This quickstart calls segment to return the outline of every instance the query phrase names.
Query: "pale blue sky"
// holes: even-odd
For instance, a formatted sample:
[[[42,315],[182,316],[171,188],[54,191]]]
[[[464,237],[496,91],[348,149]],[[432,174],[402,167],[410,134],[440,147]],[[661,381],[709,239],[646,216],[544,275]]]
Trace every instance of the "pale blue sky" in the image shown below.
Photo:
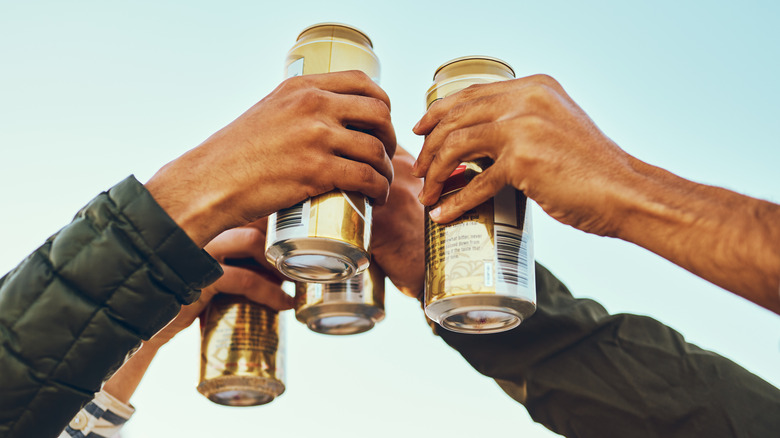
[[[143,182],[161,166],[203,140],[272,90],[282,78],[284,57],[301,29],[316,22],[337,21],[355,25],[370,35],[383,67],[381,83],[391,97],[394,122],[402,145],[416,153],[422,142],[410,130],[424,110],[424,95],[436,66],[454,57],[482,53],[507,60],[519,75],[546,73],[554,76],[605,132],[631,154],[691,179],[780,203],[780,81],[780,6],[774,2],[484,1],[480,2],[400,1],[265,2],[257,1],[53,1],[19,2],[0,0],[0,233],[0,271],[7,272],[95,195],[133,172]],[[483,435],[553,436],[532,422],[523,409],[427,331],[418,305],[390,289],[386,320],[365,335],[335,339],[311,333],[289,317],[287,393],[268,406],[244,409],[218,407],[197,394],[198,332],[190,330],[161,353],[133,400],[138,410],[124,437],[169,436],[207,437],[253,431],[249,436],[392,436],[434,433],[456,437]],[[584,234],[553,221],[535,209],[536,255],[578,295],[596,298],[611,311],[648,314],[678,329],[692,342],[725,355],[776,385],[780,385],[780,318],[718,288],[631,244]]]

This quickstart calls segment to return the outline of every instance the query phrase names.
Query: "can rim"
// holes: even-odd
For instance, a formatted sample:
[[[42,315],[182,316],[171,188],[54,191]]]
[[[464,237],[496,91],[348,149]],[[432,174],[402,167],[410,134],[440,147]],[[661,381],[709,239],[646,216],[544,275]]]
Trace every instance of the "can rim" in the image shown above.
[[[358,28],[354,26],[343,23],[335,22],[323,22],[311,25],[305,28],[301,31],[296,39],[296,41],[300,39],[303,34],[311,30],[316,28],[321,27],[331,26],[340,27],[352,30],[360,34],[365,37],[368,42],[369,46],[373,49],[373,44],[371,40],[365,32]]]
[[[436,76],[441,70],[450,65],[459,62],[467,60],[486,60],[496,62],[503,65],[509,69],[513,76],[517,76],[512,66],[505,61],[499,58],[489,56],[481,55],[470,55],[456,58],[448,61],[439,66],[435,71],[433,76],[434,80]]]

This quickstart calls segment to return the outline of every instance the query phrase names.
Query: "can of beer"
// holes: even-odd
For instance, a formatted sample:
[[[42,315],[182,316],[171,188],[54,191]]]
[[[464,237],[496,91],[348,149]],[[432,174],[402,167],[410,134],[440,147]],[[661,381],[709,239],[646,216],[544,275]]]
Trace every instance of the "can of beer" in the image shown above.
[[[508,186],[498,192],[495,197],[468,211],[451,223],[440,225],[431,220],[427,213],[436,206],[427,207],[425,218],[426,264],[425,309],[426,315],[448,330],[464,333],[496,333],[514,328],[535,312],[536,302],[533,248],[530,210],[522,192]],[[514,72],[509,65],[498,59],[480,56],[471,56],[452,60],[439,67],[434,75],[434,82],[427,92],[426,101],[428,107],[434,102],[474,84],[514,79]],[[460,164],[444,184],[441,200],[453,195],[492,164],[491,159],[486,158]]]
[[[200,380],[197,390],[210,400],[218,404],[230,406],[253,406],[269,403],[284,392],[284,371],[283,324],[277,311],[251,301],[242,296],[229,294],[217,294],[201,315],[201,355]]]
[[[300,322],[304,323],[313,331],[324,334],[335,335],[350,335],[364,332],[369,330],[385,317],[384,302],[385,291],[384,287],[385,275],[376,264],[372,263],[367,271],[357,275],[344,282],[323,284],[296,282],[295,305],[296,317]]]
[[[336,190],[306,200],[290,208],[284,209],[270,216],[268,225],[266,257],[286,276],[296,281],[326,283],[343,281],[365,270],[369,264],[369,249],[372,215],[372,208],[368,198],[360,193]],[[332,23],[322,23],[305,28],[288,54],[286,64],[286,77],[350,70],[361,70],[375,81],[379,81],[379,64],[370,40],[363,32],[350,26]]]

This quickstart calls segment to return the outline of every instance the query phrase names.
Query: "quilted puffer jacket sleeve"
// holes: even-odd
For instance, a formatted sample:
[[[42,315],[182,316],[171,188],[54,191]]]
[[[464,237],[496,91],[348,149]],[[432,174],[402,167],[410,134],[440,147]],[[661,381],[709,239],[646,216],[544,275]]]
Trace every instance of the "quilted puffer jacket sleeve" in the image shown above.
[[[567,437],[762,437],[777,436],[780,426],[780,390],[724,357],[686,342],[679,333],[651,318],[627,314],[611,315],[595,301],[574,298],[562,283],[543,267],[536,265],[538,312],[515,329],[504,333],[488,335],[464,335],[437,329],[438,334],[480,372],[494,379],[505,392],[524,405],[534,420]]]
[[[102,381],[121,364],[129,350],[150,337],[176,316],[182,304],[188,304],[197,299],[200,289],[222,275],[219,264],[190,240],[184,231],[172,221],[140,183],[131,176],[108,191],[99,195],[77,214],[73,222],[61,230],[3,278],[0,284],[0,437],[39,438],[56,437],[70,420],[100,389]]]

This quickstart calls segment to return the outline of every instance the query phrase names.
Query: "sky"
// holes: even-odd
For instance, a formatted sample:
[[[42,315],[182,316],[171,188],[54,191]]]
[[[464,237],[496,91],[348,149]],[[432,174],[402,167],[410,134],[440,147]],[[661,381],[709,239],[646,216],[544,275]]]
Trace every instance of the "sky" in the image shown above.
[[[725,2],[525,1],[321,1],[275,2],[247,1],[56,1],[0,2],[0,272],[7,272],[64,225],[94,196],[132,174],[145,183],[157,169],[208,137],[274,89],[283,78],[285,55],[302,29],[314,23],[335,21],[354,25],[369,34],[382,66],[381,84],[391,98],[393,119],[400,145],[417,154],[423,141],[410,131],[424,111],[424,96],[436,67],[450,59],[474,53],[502,58],[521,76],[544,72],[556,78],[599,127],[628,153],[694,181],[723,187],[754,197],[780,202],[780,122],[780,4],[768,1]],[[387,318],[368,333],[349,337],[329,337],[311,332],[286,313],[286,393],[267,406],[233,409],[213,404],[196,392],[200,337],[194,325],[162,349],[131,401],[138,411],[122,432],[124,438],[167,436],[369,436],[377,438],[427,434],[455,437],[508,434],[529,437],[556,436],[531,420],[523,407],[504,394],[492,380],[479,374],[427,328],[419,304],[388,287]],[[689,342],[724,355],[776,386],[780,386],[780,317],[725,291],[633,244],[586,234],[556,222],[533,205],[536,258],[561,279],[576,296],[596,299],[612,313],[647,314],[680,331]]]

